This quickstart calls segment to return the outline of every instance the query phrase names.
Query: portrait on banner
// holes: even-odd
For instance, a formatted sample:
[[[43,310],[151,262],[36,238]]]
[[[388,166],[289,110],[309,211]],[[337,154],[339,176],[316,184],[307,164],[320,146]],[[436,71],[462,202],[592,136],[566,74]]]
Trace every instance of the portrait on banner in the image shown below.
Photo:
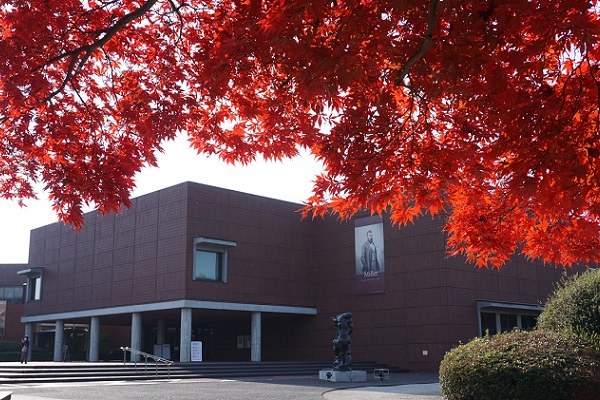
[[[362,218],[355,220],[355,255],[356,287],[359,294],[384,292],[385,286],[385,281],[384,232],[382,219],[377,215],[372,217]]]

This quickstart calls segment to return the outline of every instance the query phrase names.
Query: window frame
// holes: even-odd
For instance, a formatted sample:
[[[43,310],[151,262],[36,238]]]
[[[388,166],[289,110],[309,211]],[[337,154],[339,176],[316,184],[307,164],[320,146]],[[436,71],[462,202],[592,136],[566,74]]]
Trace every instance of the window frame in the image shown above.
[[[37,267],[19,271],[17,271],[17,275],[23,275],[27,276],[26,291],[25,298],[25,302],[29,302],[42,300],[42,294],[43,272],[43,267]]]
[[[228,277],[228,266],[229,250],[237,245],[236,242],[218,239],[203,237],[195,237],[193,241],[192,272],[192,280],[202,282],[214,282],[227,283]],[[197,256],[199,252],[214,253],[218,254],[217,264],[215,274],[217,279],[201,278],[196,277]]]

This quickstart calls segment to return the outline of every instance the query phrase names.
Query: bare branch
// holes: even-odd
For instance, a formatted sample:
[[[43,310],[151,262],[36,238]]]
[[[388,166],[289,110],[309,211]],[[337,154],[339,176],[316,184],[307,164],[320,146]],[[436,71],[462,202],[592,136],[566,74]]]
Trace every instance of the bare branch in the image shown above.
[[[80,73],[85,64],[91,56],[93,52],[102,47],[122,29],[130,22],[142,16],[146,13],[153,7],[157,0],[149,0],[138,9],[122,17],[112,26],[103,30],[104,36],[92,43],[59,55],[49,60],[45,65],[54,63],[62,59],[70,57],[71,61],[68,68],[64,79],[61,85],[44,100],[48,101],[63,91],[66,86],[76,75]]]
[[[395,86],[402,86],[404,79],[409,72],[411,68],[417,61],[423,57],[426,52],[432,41],[435,25],[437,18],[437,10],[438,0],[431,0],[429,11],[428,26],[427,31],[424,37],[423,42],[420,49],[407,60],[407,61],[395,82]]]

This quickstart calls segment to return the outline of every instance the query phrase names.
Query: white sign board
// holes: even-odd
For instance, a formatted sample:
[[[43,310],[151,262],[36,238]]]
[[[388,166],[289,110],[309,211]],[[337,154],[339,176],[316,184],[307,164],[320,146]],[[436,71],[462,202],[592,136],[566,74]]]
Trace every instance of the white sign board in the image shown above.
[[[201,362],[202,360],[202,342],[200,341],[192,341],[191,344],[191,361],[194,362]]]

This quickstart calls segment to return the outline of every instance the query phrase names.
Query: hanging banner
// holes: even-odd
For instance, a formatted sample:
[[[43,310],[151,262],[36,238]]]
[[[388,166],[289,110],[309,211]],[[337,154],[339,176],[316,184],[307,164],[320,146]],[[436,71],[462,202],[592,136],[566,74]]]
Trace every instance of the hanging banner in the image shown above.
[[[381,293],[385,291],[384,241],[383,222],[380,216],[355,219],[355,243],[356,275],[356,290],[357,294],[362,294]]]

